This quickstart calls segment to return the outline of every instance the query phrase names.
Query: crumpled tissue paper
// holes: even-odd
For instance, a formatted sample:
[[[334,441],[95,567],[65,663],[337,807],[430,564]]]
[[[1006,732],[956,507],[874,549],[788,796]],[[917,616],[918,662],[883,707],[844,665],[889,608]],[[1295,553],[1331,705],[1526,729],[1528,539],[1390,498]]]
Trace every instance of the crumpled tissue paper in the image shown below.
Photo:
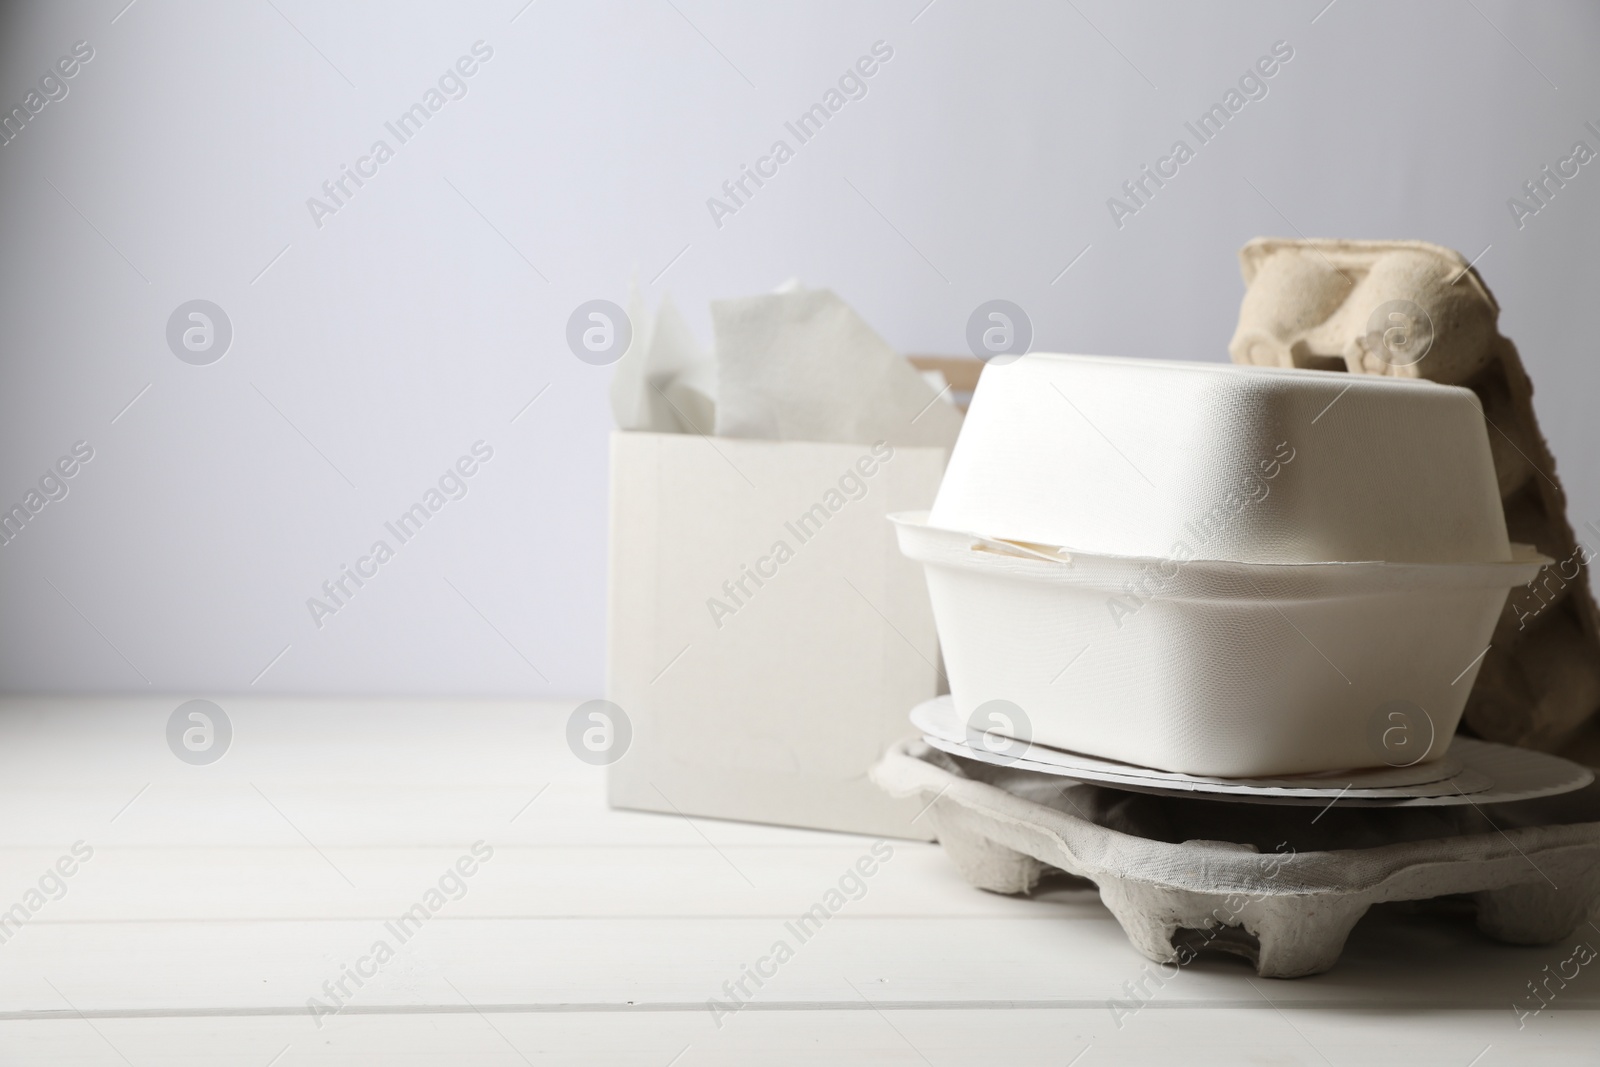
[[[805,289],[793,281],[769,294],[711,302],[715,351],[703,351],[670,299],[664,299],[656,316],[650,317],[636,286],[629,299],[635,339],[619,364],[610,389],[614,416],[620,429],[777,440],[952,447],[963,418],[948,396],[896,352],[846,303],[828,289]]]

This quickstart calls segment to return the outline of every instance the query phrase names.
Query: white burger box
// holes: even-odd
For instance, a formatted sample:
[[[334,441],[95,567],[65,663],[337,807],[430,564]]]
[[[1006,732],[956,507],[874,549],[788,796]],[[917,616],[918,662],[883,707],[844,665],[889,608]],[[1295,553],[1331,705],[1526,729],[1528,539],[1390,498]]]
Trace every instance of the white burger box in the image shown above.
[[[633,736],[624,754],[608,767],[608,801],[616,807],[928,840],[933,836],[916,800],[891,798],[867,780],[867,772],[907,731],[906,710],[940,693],[937,640],[922,569],[899,553],[888,514],[931,505],[948,454],[944,448],[775,441],[618,431],[611,438],[608,696],[627,715]]]
[[[973,728],[1162,771],[1226,777],[1308,774],[1389,763],[1397,727],[1409,762],[1443,758],[1507,594],[1548,560],[1508,541],[1481,411],[1472,391],[1424,382],[1325,372],[1039,354],[985,370],[931,513],[895,516],[901,549],[925,567],[956,712]]]

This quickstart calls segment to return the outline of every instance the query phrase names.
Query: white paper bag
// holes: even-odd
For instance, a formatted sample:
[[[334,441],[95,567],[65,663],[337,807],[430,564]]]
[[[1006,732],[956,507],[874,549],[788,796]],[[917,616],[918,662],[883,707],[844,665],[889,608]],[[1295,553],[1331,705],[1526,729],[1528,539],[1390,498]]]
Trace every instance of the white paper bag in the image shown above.
[[[944,448],[729,439],[686,434],[618,432],[612,435],[608,695],[630,719],[633,735],[627,753],[609,767],[609,799],[614,806],[923,839],[932,837],[914,802],[889,798],[867,781],[867,770],[907,728],[908,709],[940,692],[937,641],[920,567],[900,554],[888,513],[930,506],[947,457]]]

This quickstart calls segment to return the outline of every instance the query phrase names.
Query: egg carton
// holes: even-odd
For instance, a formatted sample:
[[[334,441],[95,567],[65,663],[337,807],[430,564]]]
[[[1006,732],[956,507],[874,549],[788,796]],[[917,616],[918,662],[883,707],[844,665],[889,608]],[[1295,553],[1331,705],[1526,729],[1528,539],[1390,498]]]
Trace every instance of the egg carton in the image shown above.
[[[1533,387],[1513,343],[1498,332],[1499,306],[1475,269],[1456,251],[1424,242],[1256,238],[1239,252],[1247,289],[1229,350],[1234,362],[1418,378],[1471,388],[1479,397],[1488,426],[1493,462],[1510,540],[1530,544],[1553,561],[1524,586],[1514,587],[1498,620],[1464,714],[1465,727],[1484,739],[1556,752],[1593,764],[1600,758],[1600,615],[1590,589],[1588,560],[1600,549],[1600,524],[1588,523],[1583,544],[1566,518],[1566,498],[1532,405]]]
[[[1325,972],[1337,962],[1349,932],[1373,904],[1465,895],[1475,906],[1477,928],[1494,939],[1514,944],[1545,944],[1561,940],[1594,915],[1600,902],[1600,782],[1564,795],[1500,805],[1381,809],[1330,806],[1314,816],[1315,809],[1168,797],[1103,787],[1041,773],[950,756],[915,738],[898,742],[871,771],[873,781],[893,796],[917,798],[946,852],[970,884],[996,893],[1028,893],[1057,871],[1092,882],[1136,949],[1154,962],[1182,966],[1208,949],[1243,956],[1261,977],[1290,978]]]

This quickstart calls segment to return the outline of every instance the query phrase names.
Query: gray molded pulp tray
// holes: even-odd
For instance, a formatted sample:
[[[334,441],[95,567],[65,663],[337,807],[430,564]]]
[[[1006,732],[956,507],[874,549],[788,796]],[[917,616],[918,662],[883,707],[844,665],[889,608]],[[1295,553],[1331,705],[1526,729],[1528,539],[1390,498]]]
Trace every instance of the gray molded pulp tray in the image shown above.
[[[1337,962],[1351,928],[1373,904],[1462,895],[1473,902],[1480,931],[1514,945],[1559,941],[1593,916],[1600,901],[1600,781],[1565,795],[1498,805],[1390,809],[1256,805],[1134,793],[947,755],[914,738],[897,743],[872,771],[873,780],[893,796],[919,796],[946,852],[973,886],[1000,893],[1027,893],[1047,872],[1059,870],[1092,881],[1136,948],[1154,962],[1186,964],[1205,948],[1244,955],[1262,977],[1298,977],[1326,971]]]

